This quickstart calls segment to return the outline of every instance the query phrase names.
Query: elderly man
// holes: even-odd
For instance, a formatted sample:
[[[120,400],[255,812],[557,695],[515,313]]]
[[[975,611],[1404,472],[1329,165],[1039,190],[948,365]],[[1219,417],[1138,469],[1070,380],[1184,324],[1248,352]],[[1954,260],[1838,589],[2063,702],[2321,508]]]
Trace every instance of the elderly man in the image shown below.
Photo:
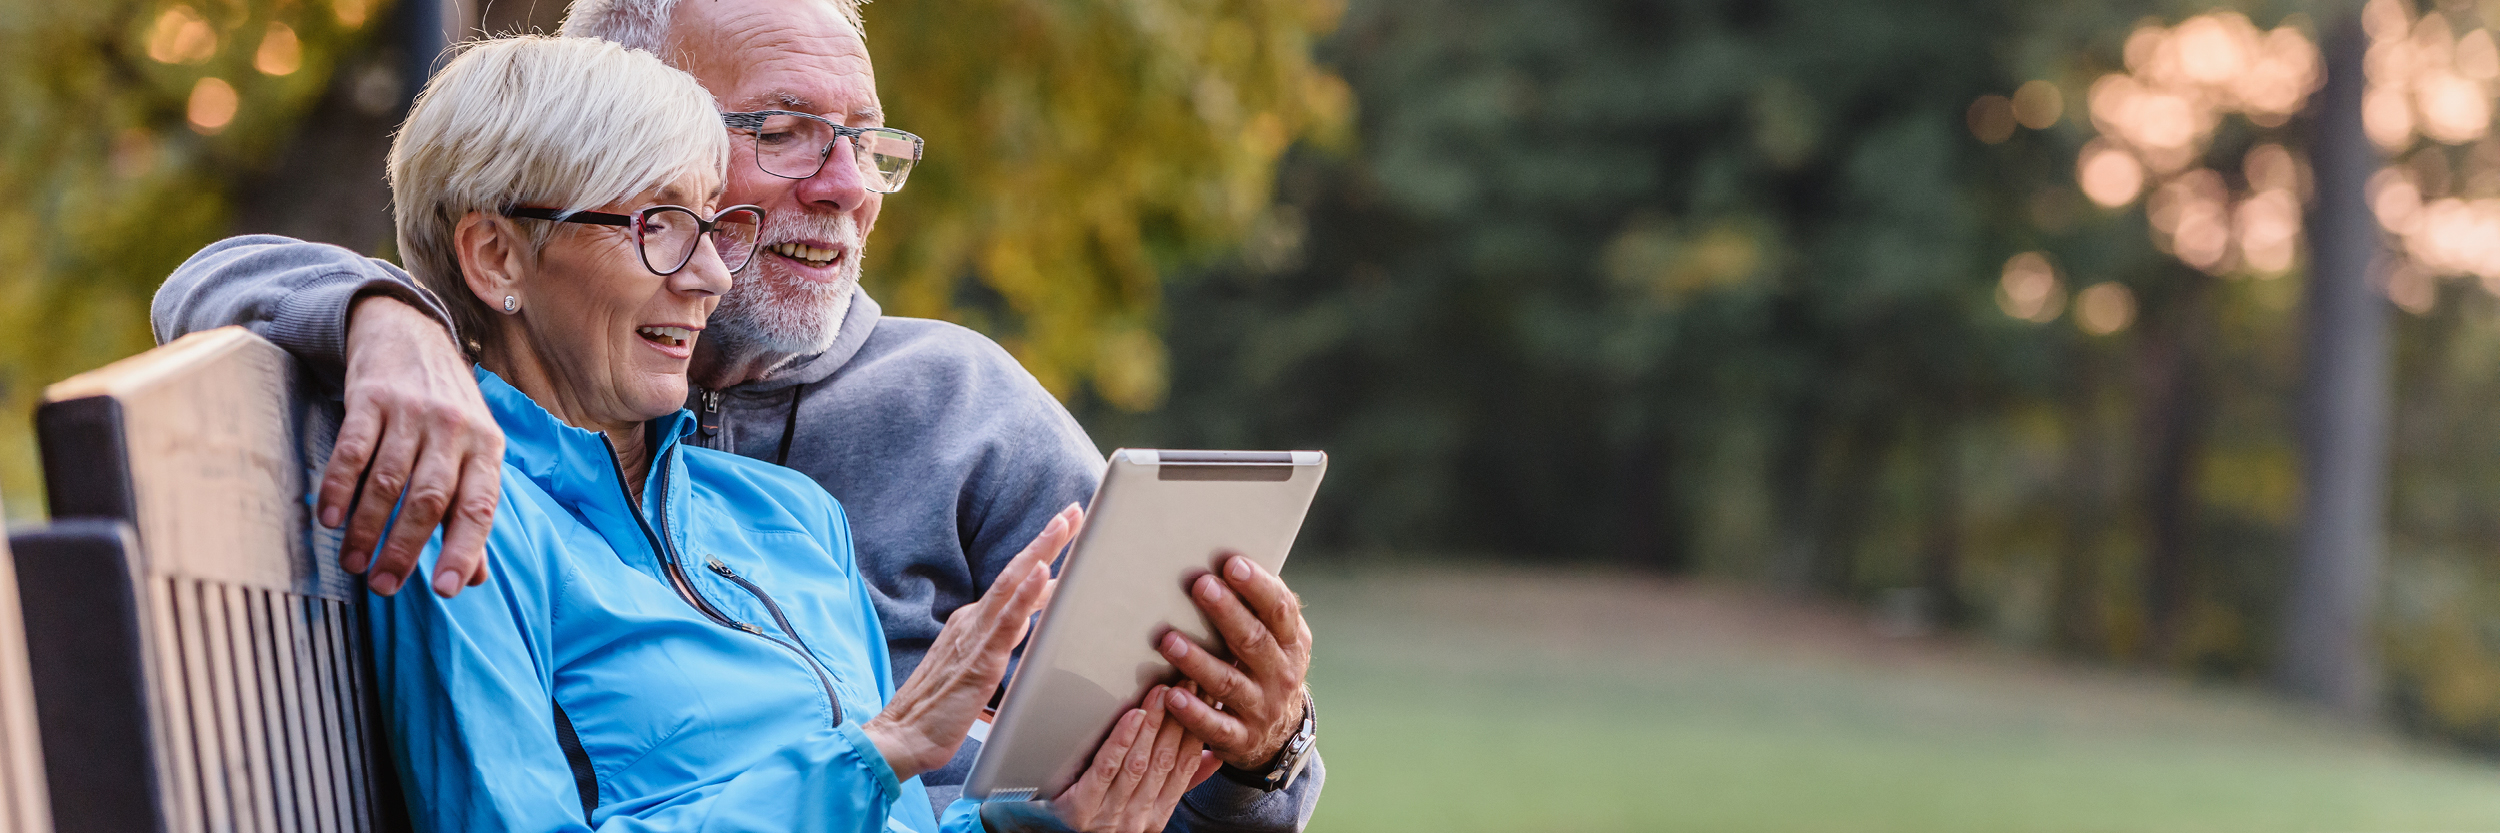
[[[899,190],[919,152],[919,139],[885,127],[855,0],[578,0],[563,31],[648,50],[695,76],[721,108],[734,145],[724,204],[755,203],[771,212],[757,264],[743,272],[698,341],[691,371],[699,444],[790,466],[814,478],[846,505],[898,678],[914,670],[948,614],[977,598],[1013,555],[1065,505],[1087,499],[1101,474],[1101,454],[1062,406],[993,341],[945,322],[884,316],[858,286],[861,250],[886,194]],[[288,349],[338,389],[347,411],[317,494],[318,521],[345,531],[342,559],[385,595],[399,589],[438,524],[445,541],[432,589],[447,596],[483,579],[483,537],[492,520],[503,440],[476,389],[441,308],[397,268],[332,247],[266,236],[223,241],[185,263],[158,293],[152,313],[159,338],[241,323]],[[1218,626],[1236,660],[1227,663],[1175,634],[1159,647],[1206,695],[1172,697],[1167,707],[1226,765],[1174,808],[1172,830],[1299,830],[1315,806],[1325,772],[1308,748],[1315,722],[1304,682],[1312,639],[1286,585],[1247,559],[1233,558],[1189,589]],[[960,793],[975,743],[925,780],[939,808]]]

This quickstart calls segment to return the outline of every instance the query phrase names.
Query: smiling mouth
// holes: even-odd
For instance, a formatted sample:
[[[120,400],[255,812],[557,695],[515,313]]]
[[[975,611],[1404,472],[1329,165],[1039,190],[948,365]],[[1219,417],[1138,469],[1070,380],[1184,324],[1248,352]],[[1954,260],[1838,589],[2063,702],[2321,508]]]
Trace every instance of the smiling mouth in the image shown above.
[[[831,249],[825,249],[794,243],[780,243],[769,246],[766,250],[783,257],[810,266],[819,268],[831,265],[840,259],[840,251]]]
[[[695,331],[680,327],[646,327],[637,328],[637,334],[646,340],[669,347],[683,347],[693,340]]]

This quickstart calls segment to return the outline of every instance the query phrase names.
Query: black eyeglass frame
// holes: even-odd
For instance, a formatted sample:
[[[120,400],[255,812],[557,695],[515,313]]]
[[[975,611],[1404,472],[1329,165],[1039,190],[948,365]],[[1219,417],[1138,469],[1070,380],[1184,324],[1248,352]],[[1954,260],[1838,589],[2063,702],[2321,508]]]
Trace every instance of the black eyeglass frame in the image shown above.
[[[672,211],[683,213],[695,220],[698,240],[708,237],[722,226],[719,219],[733,212],[750,211],[755,214],[758,239],[748,249],[745,259],[735,264],[723,263],[733,275],[752,263],[761,245],[761,231],[769,216],[767,211],[759,206],[742,204],[723,208],[708,219],[688,207],[663,204],[645,208],[630,215],[591,211],[567,211],[555,208],[524,206],[505,209],[502,213],[509,217],[574,223],[626,227],[632,231],[638,255],[648,270],[660,276],[673,275],[687,266],[698,246],[689,246],[684,255],[676,264],[664,270],[652,262],[646,243],[644,228],[645,219],[654,213]]]
[[[921,161],[926,141],[915,134],[888,127],[854,128],[836,124],[823,116],[795,111],[773,109],[757,111],[720,113],[724,122],[730,129],[759,133],[769,116],[788,115],[816,121],[834,130],[835,138],[819,151],[815,167],[806,174],[794,176],[773,171],[763,165],[761,149],[757,148],[757,167],[769,174],[786,179],[807,179],[819,173],[833,151],[843,138],[851,138],[855,151],[854,165],[860,162],[856,155],[868,153],[860,137],[871,132],[897,135],[911,140],[912,153],[904,174],[907,181],[910,166],[915,167]],[[902,189],[902,183],[889,189],[868,185],[868,189],[880,193],[895,193]]]

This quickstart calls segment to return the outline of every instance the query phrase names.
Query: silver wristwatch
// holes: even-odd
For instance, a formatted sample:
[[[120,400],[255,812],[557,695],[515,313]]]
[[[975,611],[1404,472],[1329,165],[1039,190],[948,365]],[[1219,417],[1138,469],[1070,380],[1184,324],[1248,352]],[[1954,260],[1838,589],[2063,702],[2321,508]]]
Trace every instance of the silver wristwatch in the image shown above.
[[[1316,735],[1316,703],[1306,690],[1302,720],[1295,733],[1289,737],[1270,764],[1262,771],[1236,769],[1228,763],[1218,771],[1229,780],[1264,791],[1272,792],[1289,788],[1307,765],[1315,747]]]

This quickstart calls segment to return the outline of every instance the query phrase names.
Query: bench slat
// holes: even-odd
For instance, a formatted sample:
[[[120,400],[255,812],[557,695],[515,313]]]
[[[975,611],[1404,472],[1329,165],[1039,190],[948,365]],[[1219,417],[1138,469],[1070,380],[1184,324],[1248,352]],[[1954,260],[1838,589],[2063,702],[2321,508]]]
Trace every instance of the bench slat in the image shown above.
[[[48,833],[52,829],[49,798],[42,770],[34,697],[22,619],[15,561],[4,537],[0,535],[0,833]]]

